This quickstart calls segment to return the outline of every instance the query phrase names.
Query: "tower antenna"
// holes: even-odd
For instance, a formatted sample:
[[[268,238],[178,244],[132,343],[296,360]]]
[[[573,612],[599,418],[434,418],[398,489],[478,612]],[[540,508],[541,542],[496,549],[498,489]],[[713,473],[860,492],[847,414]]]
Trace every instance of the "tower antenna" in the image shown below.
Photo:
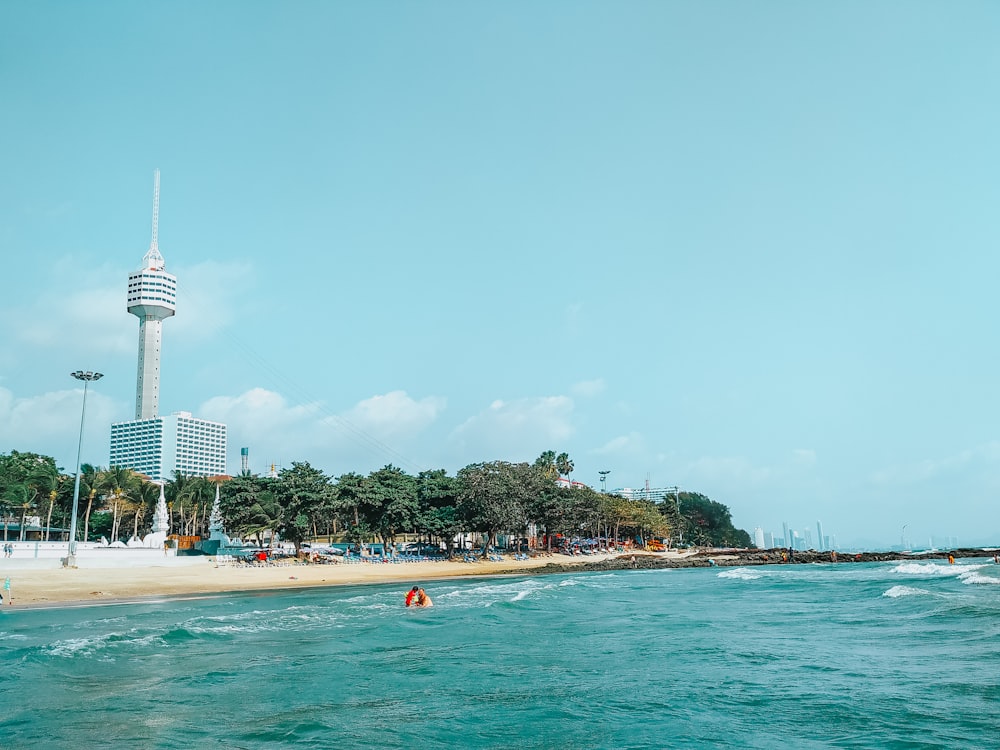
[[[152,233],[150,251],[154,251],[158,253],[158,214],[160,187],[160,172],[158,168],[154,170],[154,191],[152,221]]]

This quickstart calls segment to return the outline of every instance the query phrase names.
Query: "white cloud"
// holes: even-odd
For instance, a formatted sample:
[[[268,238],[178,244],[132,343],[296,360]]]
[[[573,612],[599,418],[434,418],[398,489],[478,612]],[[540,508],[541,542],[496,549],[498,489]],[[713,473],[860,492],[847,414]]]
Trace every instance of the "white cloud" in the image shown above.
[[[65,352],[90,355],[135,350],[137,335],[128,324],[128,317],[125,311],[125,292],[127,272],[107,265],[92,267],[82,265],[72,258],[64,258],[54,264],[45,286],[39,290],[29,305],[0,310],[0,322],[11,337],[10,343],[18,348],[24,357],[26,351],[59,349]],[[108,279],[121,278],[121,284],[115,284]]]
[[[127,313],[125,296],[128,276],[134,269],[106,264],[95,267],[82,264],[75,257],[65,257],[55,263],[45,285],[26,306],[0,309],[0,325],[6,331],[11,352],[0,352],[4,361],[29,358],[36,349],[50,352],[55,349],[78,358],[109,354],[130,354],[136,351],[138,336],[137,319]],[[252,270],[247,263],[218,263],[210,261],[178,270],[167,268],[179,278],[178,304],[179,314],[166,323],[177,335],[177,341],[189,341],[207,338],[231,322],[236,308],[232,301],[244,292]]]
[[[588,398],[597,396],[605,390],[606,386],[605,381],[601,378],[597,378],[592,380],[584,381],[575,384],[571,387],[571,391],[574,395]]]
[[[626,455],[627,456],[634,455],[644,451],[644,442],[641,434],[634,431],[624,435],[618,436],[610,440],[602,446],[591,451],[591,453],[599,455],[608,456]]]
[[[575,432],[571,420],[574,405],[571,398],[564,396],[551,396],[516,399],[508,402],[496,400],[486,409],[468,419],[452,432],[451,438],[468,460],[527,460],[554,445],[561,445]]]
[[[221,263],[213,261],[206,261],[195,265],[178,269],[167,268],[178,276],[178,314],[170,319],[171,337],[178,341],[195,342],[207,339],[226,327],[237,317],[240,307],[238,300],[245,297],[253,282],[254,267],[246,262]]]
[[[439,397],[429,397],[416,401],[408,396],[405,391],[393,391],[383,395],[377,395],[360,402],[345,414],[344,418],[355,427],[380,439],[411,437],[430,425],[445,408],[446,399]]]
[[[199,416],[226,423],[232,432],[234,428],[245,431],[249,436],[259,436],[276,431],[285,431],[291,428],[301,428],[312,422],[318,423],[321,405],[317,403],[300,405],[291,405],[280,394],[261,388],[255,388],[234,397],[222,396],[211,398],[202,405]]]
[[[0,387],[0,452],[27,451],[52,456],[60,467],[69,472],[75,468],[76,456],[80,435],[80,422],[83,405],[83,388],[50,392],[33,397],[16,398],[10,390]],[[106,466],[109,455],[110,423],[119,418],[120,412],[114,401],[92,388],[88,388],[81,458],[82,462]]]
[[[288,402],[281,394],[256,387],[236,397],[216,397],[204,403],[198,416],[227,423],[229,433],[231,461],[236,459],[240,447],[250,447],[252,471],[263,472],[271,462],[284,467],[294,461],[309,461],[326,471],[337,472],[393,463],[411,471],[419,469],[407,455],[413,446],[411,442],[430,426],[445,407],[445,399],[435,396],[415,401],[403,391],[395,391],[363,400],[343,414],[333,414],[320,402],[296,405]],[[239,464],[233,464],[229,470],[236,471]]]

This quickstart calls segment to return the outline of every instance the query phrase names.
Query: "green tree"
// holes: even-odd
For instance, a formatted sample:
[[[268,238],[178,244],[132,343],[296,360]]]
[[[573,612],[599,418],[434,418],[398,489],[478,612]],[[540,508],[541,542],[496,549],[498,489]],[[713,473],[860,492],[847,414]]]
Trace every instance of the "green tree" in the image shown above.
[[[528,509],[541,489],[537,470],[525,463],[513,464],[502,460],[488,463],[472,464],[460,470],[457,476],[459,487],[457,508],[459,517],[467,523],[468,527],[486,536],[482,552],[484,558],[490,547],[495,544],[497,534],[504,532],[522,533],[528,522]]]
[[[733,526],[729,508],[723,504],[711,500],[706,496],[699,493],[681,492],[678,499],[679,505],[679,513],[684,529],[685,537],[694,543],[706,546],[731,546],[748,547],[752,546],[750,536],[745,530],[737,529]]]
[[[20,539],[24,540],[25,528],[28,515],[37,512],[40,498],[50,499],[50,491],[56,488],[59,472],[52,457],[29,452],[19,452],[15,450],[7,454],[0,454],[0,503],[3,507],[4,521],[4,538],[7,538],[8,517],[13,509],[18,509],[20,518]]]
[[[99,468],[89,464],[82,464],[80,468],[80,496],[79,500],[86,499],[86,504],[84,512],[83,534],[82,539],[87,542],[90,538],[90,520],[95,499],[97,497],[101,474]],[[70,497],[66,516],[72,515],[72,497]]]
[[[553,480],[557,479],[559,475],[559,471],[557,467],[557,456],[554,450],[546,450],[536,459],[533,465],[544,477]]]
[[[574,468],[574,464],[567,453],[563,452],[558,455],[555,461],[558,474],[566,477],[568,482],[570,480],[570,476]]]
[[[303,541],[308,538],[317,518],[330,509],[335,492],[329,478],[321,471],[313,467],[307,462],[293,462],[291,468],[280,471],[276,487],[278,504],[282,510],[276,528],[282,539],[293,542],[297,555]]]
[[[388,465],[371,473],[365,485],[366,490],[363,495],[362,515],[366,525],[375,531],[384,543],[392,542],[398,533],[416,529],[418,518],[417,486],[415,478],[398,468]]]
[[[133,512],[133,524],[132,537],[141,538],[140,531],[140,525],[145,533],[151,532],[151,526],[145,523],[145,519],[151,519],[159,499],[160,488],[158,484],[143,480],[139,485],[134,501]]]
[[[119,539],[121,522],[124,514],[130,510],[134,499],[138,496],[141,479],[133,470],[123,467],[113,466],[100,473],[97,490],[104,495],[106,505],[110,508],[112,519],[110,534],[111,542]]]
[[[171,525],[179,534],[187,536],[207,535],[208,519],[211,508],[214,502],[215,486],[207,477],[185,475],[175,471],[173,480],[169,481],[165,487],[165,497],[170,505]],[[174,527],[173,518],[174,513],[178,515],[179,522]]]
[[[444,469],[421,471],[416,480],[416,486],[418,509],[415,530],[431,539],[437,539],[445,543],[447,556],[452,556],[454,548],[454,538],[462,529],[462,522],[457,512],[458,488],[457,478],[448,476]]]
[[[334,494],[332,502],[334,511],[342,518],[345,528],[352,526],[359,526],[361,522],[360,513],[361,502],[365,491],[366,477],[353,472],[348,472],[337,478],[334,484]]]
[[[546,543],[549,553],[552,549],[552,543],[554,535],[566,532],[570,526],[571,504],[569,491],[556,485],[544,467],[539,467],[536,463],[538,490],[532,494],[527,506],[528,517],[544,531],[546,538]]]
[[[220,510],[227,529],[241,537],[256,536],[258,543],[262,543],[262,534],[277,529],[281,518],[281,509],[276,499],[276,489],[277,479],[250,475],[240,475],[222,484],[220,488]]]

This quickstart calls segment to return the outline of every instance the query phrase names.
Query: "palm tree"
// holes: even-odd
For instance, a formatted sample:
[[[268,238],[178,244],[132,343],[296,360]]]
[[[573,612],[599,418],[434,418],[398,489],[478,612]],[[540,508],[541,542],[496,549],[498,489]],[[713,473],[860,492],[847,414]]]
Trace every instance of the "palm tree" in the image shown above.
[[[546,450],[536,459],[533,465],[536,468],[547,478],[554,480],[558,477],[560,473],[557,467],[557,457],[555,451],[550,450]]]
[[[101,473],[99,486],[112,507],[112,526],[111,535],[113,541],[118,539],[120,522],[123,514],[128,508],[134,497],[138,494],[140,478],[132,469],[114,466]]]
[[[147,511],[154,509],[159,497],[159,485],[149,481],[141,481],[138,490],[135,503],[133,505],[133,529],[132,536],[139,540],[139,528],[140,524],[146,516]]]
[[[100,470],[95,466],[88,464],[82,464],[80,470],[81,474],[80,479],[80,491],[87,495],[88,500],[84,518],[83,541],[89,540],[89,523],[94,500],[97,494],[101,476]]]
[[[32,506],[32,492],[28,484],[19,482],[6,486],[4,493],[4,501],[10,508],[20,508],[21,512],[19,527],[19,541],[24,541],[25,526],[27,515],[29,510]]]
[[[49,499],[44,532],[44,540],[48,541],[52,515],[59,488],[64,479],[53,463],[45,462],[39,464],[33,469],[28,478],[28,482],[35,492],[36,498],[43,495]]]
[[[179,531],[183,535],[199,535],[207,526],[208,513],[214,500],[214,486],[207,478],[187,476],[175,471],[174,478],[164,490],[171,504],[171,511],[176,509],[180,517]]]
[[[570,475],[574,469],[573,461],[571,460],[566,452],[563,452],[558,455],[555,460],[555,466],[560,476],[565,475],[568,482]],[[571,481],[568,485],[572,486]]]
[[[260,542],[263,533],[277,528],[281,521],[281,509],[276,499],[275,484],[278,480],[263,477],[249,476],[238,476],[226,482],[220,489],[220,505],[227,527],[244,537],[255,534]]]

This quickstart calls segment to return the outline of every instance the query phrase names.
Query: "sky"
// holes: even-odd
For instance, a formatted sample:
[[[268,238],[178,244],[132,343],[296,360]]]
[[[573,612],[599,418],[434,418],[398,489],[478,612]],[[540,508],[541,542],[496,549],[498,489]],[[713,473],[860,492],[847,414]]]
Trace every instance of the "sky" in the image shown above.
[[[228,424],[230,473],[245,446],[255,473],[305,460],[332,476],[394,464],[412,473],[491,460],[532,461],[544,450],[570,453],[574,479],[600,488],[598,471],[609,471],[606,489],[678,486],[728,505],[739,528],[823,530],[843,546],[1000,544],[1000,358],[995,341],[1000,147],[1000,5],[990,2],[573,1],[507,2],[41,2],[0,5],[0,449],[41,452],[74,471],[83,397],[74,369],[105,373],[88,391],[81,460],[107,466],[110,423],[133,418],[139,322],[125,310],[127,278],[149,248],[154,168],[162,170],[158,246],[179,286],[176,316],[164,321],[160,412],[184,411]]]

